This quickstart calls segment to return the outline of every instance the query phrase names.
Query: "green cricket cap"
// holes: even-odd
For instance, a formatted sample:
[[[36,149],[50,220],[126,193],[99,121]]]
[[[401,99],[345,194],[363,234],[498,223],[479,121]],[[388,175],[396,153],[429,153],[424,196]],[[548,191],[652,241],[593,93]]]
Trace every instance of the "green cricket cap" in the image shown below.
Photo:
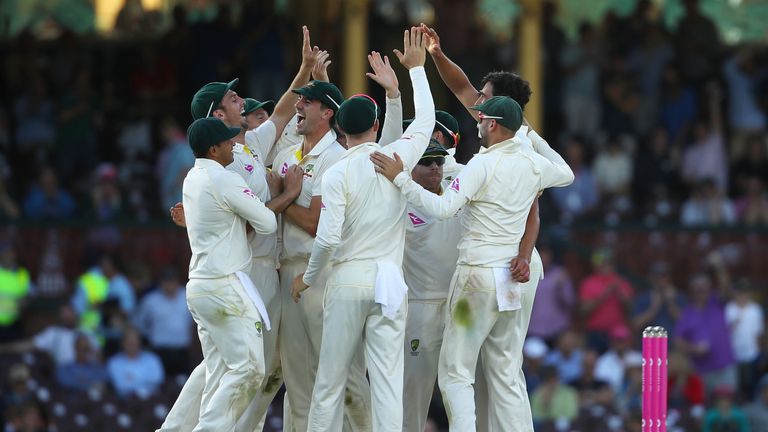
[[[522,110],[519,104],[511,98],[506,96],[495,96],[480,104],[469,108],[480,112],[480,118],[488,118],[496,120],[499,124],[514,132],[518,130],[522,124],[523,118]]]
[[[378,115],[378,107],[375,101],[369,96],[361,94],[352,96],[341,104],[336,115],[337,124],[347,135],[356,135],[371,129]]]
[[[447,150],[435,139],[430,139],[430,141],[427,148],[423,154],[421,158],[438,157],[443,157],[449,154]]]
[[[237,86],[240,79],[236,78],[228,83],[220,82],[213,82],[206,84],[198,90],[192,98],[191,107],[191,112],[194,119],[208,118],[211,114],[221,102],[227,92]]]
[[[292,92],[303,96],[311,100],[317,100],[330,108],[335,112],[337,112],[340,106],[344,101],[344,97],[338,87],[331,83],[323,81],[313,80],[306,85],[297,89],[292,89]]]
[[[244,105],[240,115],[245,116],[261,108],[262,108],[266,111],[268,115],[272,115],[273,111],[274,111],[275,103],[271,100],[261,102],[252,98],[244,98]]]
[[[226,126],[220,119],[213,117],[206,117],[194,121],[188,129],[187,133],[189,145],[196,154],[204,153],[211,147],[219,144],[235,137],[240,133],[240,128],[234,128]]]

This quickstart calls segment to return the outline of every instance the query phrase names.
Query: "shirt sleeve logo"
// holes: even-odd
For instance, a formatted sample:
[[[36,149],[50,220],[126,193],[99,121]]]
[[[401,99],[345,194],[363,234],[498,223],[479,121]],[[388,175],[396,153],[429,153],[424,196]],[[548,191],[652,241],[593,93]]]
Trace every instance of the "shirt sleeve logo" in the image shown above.
[[[254,166],[250,164],[246,164],[244,167],[244,168],[247,172],[252,173],[254,168]]]
[[[459,178],[455,178],[451,183],[449,187],[451,189],[457,192],[461,191],[460,190]]]
[[[250,197],[255,199],[256,197],[254,193],[249,189],[247,189],[247,188],[243,190],[243,193]]]
[[[426,222],[414,213],[412,212],[407,212],[408,216],[413,226],[417,226],[425,224]]]

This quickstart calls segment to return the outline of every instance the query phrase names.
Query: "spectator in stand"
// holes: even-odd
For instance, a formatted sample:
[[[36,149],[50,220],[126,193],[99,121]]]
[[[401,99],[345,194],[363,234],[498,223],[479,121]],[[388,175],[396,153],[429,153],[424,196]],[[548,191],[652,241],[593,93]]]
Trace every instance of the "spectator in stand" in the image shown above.
[[[735,202],[735,210],[738,221],[748,226],[763,225],[768,225],[768,196],[765,190],[765,183],[757,176],[746,179],[745,193]]]
[[[11,409],[28,405],[35,405],[44,413],[43,406],[37,395],[36,388],[32,383],[30,371],[26,364],[18,363],[11,366],[7,372],[7,379],[8,385],[0,396],[0,413],[4,413]]]
[[[523,353],[524,357],[523,368],[526,380],[526,387],[530,397],[536,389],[542,382],[542,370],[547,353],[549,350],[546,343],[538,337],[528,337],[525,342],[523,348]]]
[[[15,134],[17,155],[16,159],[21,164],[15,168],[20,171],[31,170],[43,161],[50,150],[55,138],[55,122],[54,105],[49,95],[48,87],[44,77],[36,73],[29,81],[28,85],[22,89],[23,93],[15,100],[13,108],[16,130]]]
[[[682,178],[688,185],[692,185],[707,179],[713,179],[721,192],[727,192],[728,172],[728,162],[726,156],[722,120],[720,109],[721,98],[720,89],[716,84],[707,86],[709,114],[709,118],[700,117],[693,123],[692,130],[693,141],[683,154],[682,165]]]
[[[600,194],[604,198],[610,198],[628,193],[630,188],[630,184],[633,174],[633,168],[631,156],[627,150],[623,148],[618,139],[610,139],[603,151],[599,152],[594,162],[593,168],[594,178]]]
[[[676,38],[677,50],[685,79],[697,85],[701,85],[708,80],[713,78],[717,72],[718,62],[720,55],[720,42],[717,28],[712,20],[702,14],[699,8],[699,0],[684,0],[685,14],[678,24]]]
[[[566,147],[565,159],[575,175],[574,181],[570,186],[552,189],[546,193],[551,194],[564,222],[569,222],[578,217],[587,216],[594,210],[599,200],[598,190],[592,173],[585,159],[585,149],[581,138],[571,137]]]
[[[18,264],[16,251],[10,241],[0,242],[0,342],[5,342],[22,339],[23,331],[21,317],[32,288],[28,271]]]
[[[544,363],[547,365],[551,365],[557,368],[560,378],[564,382],[569,383],[579,378],[582,374],[582,365],[583,361],[582,356],[583,351],[579,346],[580,344],[579,337],[574,331],[569,329],[562,333],[555,349],[551,351],[546,355]]]
[[[674,63],[670,63],[665,67],[662,79],[662,87],[661,91],[662,97],[660,113],[660,123],[667,130],[673,147],[677,148],[681,148],[688,135],[688,131],[696,116],[697,112],[697,99],[694,90],[682,81],[679,67]]]
[[[567,131],[572,134],[580,134],[592,139],[599,129],[601,117],[600,92],[599,82],[600,76],[601,50],[596,36],[594,27],[588,23],[582,23],[579,27],[579,40],[565,47],[561,55],[561,66],[564,79],[563,104]]]
[[[548,344],[553,345],[557,336],[570,327],[576,299],[573,283],[566,269],[554,261],[554,251],[550,245],[545,244],[538,247],[543,266],[547,270],[544,278],[539,284],[536,291],[536,296],[531,315],[528,332],[528,336],[536,336],[545,340]]]
[[[152,350],[161,358],[166,375],[189,374],[189,364],[189,348],[192,338],[193,321],[186,302],[185,290],[181,284],[174,269],[166,269],[159,278],[158,288],[145,296],[140,305],[134,320],[134,324],[148,340]]]
[[[100,362],[98,353],[94,351],[90,338],[83,334],[79,334],[75,341],[75,361],[59,365],[56,370],[56,379],[59,385],[64,389],[84,392],[94,389],[102,389],[107,381],[107,373],[105,368]]]
[[[671,148],[667,131],[660,127],[653,130],[648,139],[641,143],[636,155],[632,181],[633,199],[635,206],[647,215],[657,213],[657,209],[653,206],[654,202],[653,197],[660,186],[669,193],[680,190],[679,159],[675,151]]]
[[[31,188],[24,200],[24,216],[30,219],[39,220],[58,220],[70,218],[75,214],[75,202],[69,193],[59,186],[56,172],[50,166],[43,166],[40,170],[37,184]]]
[[[48,327],[34,337],[32,341],[36,349],[46,352],[54,358],[55,362],[59,365],[71,363],[75,361],[75,342],[79,334],[77,330],[77,316],[75,311],[71,305],[64,303],[59,308],[58,315],[58,323]]]
[[[625,363],[624,378],[622,383],[616,391],[617,400],[616,403],[620,412],[624,413],[638,411],[642,411],[642,387],[643,383],[642,370],[642,365],[643,361],[642,354],[638,354],[628,357]]]
[[[611,386],[605,381],[600,379],[595,376],[595,369],[599,354],[595,350],[589,349],[583,351],[581,369],[581,374],[574,380],[567,383],[579,391],[582,405],[588,405],[596,402],[599,397],[599,393],[607,388],[610,392]]]
[[[757,384],[755,396],[753,402],[746,407],[744,411],[749,421],[752,432],[763,431],[768,431],[768,375],[764,375]]]
[[[650,266],[650,285],[649,289],[637,295],[633,303],[633,312],[632,327],[636,333],[640,333],[647,325],[660,326],[666,329],[669,334],[674,334],[675,324],[680,316],[686,300],[673,283],[670,276],[668,263],[661,261],[657,261]]]
[[[757,371],[757,363],[760,353],[760,341],[764,331],[764,317],[762,307],[753,300],[748,280],[743,280],[738,283],[734,289],[734,298],[725,305],[725,318],[730,330],[733,350],[738,366],[739,384],[737,388],[740,395],[749,398],[753,395],[754,386],[758,378]]]
[[[760,68],[754,50],[746,49],[738,52],[725,62],[723,69],[728,88],[728,118],[732,133],[730,138],[729,155],[731,161],[738,160],[745,152],[746,143],[751,134],[764,133],[767,124],[766,115],[759,105],[757,83],[766,76],[766,70]]]
[[[703,428],[703,432],[748,432],[750,431],[747,419],[744,413],[734,401],[735,395],[733,388],[726,386],[722,386],[715,389],[713,393],[714,401],[714,406],[707,411],[704,421]]]
[[[644,42],[628,56],[627,63],[628,71],[637,79],[642,97],[639,99],[634,121],[637,132],[641,134],[648,134],[656,124],[659,114],[659,108],[661,96],[661,84],[664,68],[675,56],[674,50],[663,27],[660,23],[654,22],[647,26],[641,37]]]
[[[92,205],[92,209],[98,221],[107,221],[120,218],[123,212],[123,208],[121,192],[118,183],[118,178],[117,168],[113,164],[104,162],[97,167],[95,174],[95,180],[91,191]]]
[[[160,359],[154,353],[142,349],[140,335],[135,329],[129,328],[124,333],[122,351],[108,360],[107,368],[111,383],[119,395],[123,397],[132,396],[146,397],[155,392],[164,379],[164,373]]]
[[[768,141],[765,134],[753,134],[747,140],[746,149],[745,153],[733,164],[731,171],[731,190],[736,194],[742,194],[746,189],[748,180],[755,177],[760,179],[764,185],[768,184],[768,154],[766,150],[768,149]]]
[[[549,421],[555,421],[563,419],[571,421],[578,415],[579,401],[578,394],[575,389],[561,382],[556,366],[545,366],[542,371],[542,377],[543,381],[533,394],[531,398],[531,409],[535,425],[540,427],[541,423]]]
[[[82,178],[84,174],[91,173],[98,161],[97,132],[101,129],[97,126],[101,112],[98,102],[102,100],[95,94],[96,90],[90,69],[83,68],[62,88],[62,92],[57,105],[57,115],[56,144],[54,150],[56,155],[57,171],[67,184]]]
[[[593,254],[592,261],[594,272],[583,280],[579,290],[580,314],[586,325],[588,346],[602,353],[608,348],[608,335],[619,329],[628,327],[628,323],[626,318],[631,310],[634,291],[630,283],[616,272],[613,254],[609,249],[601,249]]]
[[[729,225],[736,223],[736,215],[734,207],[730,200],[719,190],[714,180],[708,179],[700,182],[695,188],[691,197],[683,205],[681,212],[681,223],[686,226],[706,226]]]
[[[616,327],[610,332],[611,344],[611,348],[599,357],[595,366],[595,377],[609,383],[617,395],[621,392],[625,379],[626,371],[629,365],[636,363],[642,359],[642,354],[632,348],[632,338],[629,329],[625,327]]]
[[[195,158],[186,140],[186,134],[172,118],[168,117],[162,121],[161,130],[165,146],[158,158],[155,172],[160,185],[161,208],[165,210],[170,208],[182,199],[182,185],[184,177],[194,164]]]
[[[4,431],[21,432],[49,432],[57,430],[54,426],[46,426],[46,422],[42,411],[39,404],[28,403],[12,408],[9,412],[8,416],[9,420],[4,427]]]
[[[706,273],[698,273],[691,278],[689,304],[683,311],[675,329],[674,342],[677,348],[690,356],[695,369],[703,378],[707,392],[724,385],[734,390],[738,384],[737,368],[732,350],[732,343],[725,316],[724,306],[730,295],[730,282],[728,273],[719,254],[713,253],[707,258],[718,276],[718,292],[712,292],[712,282]]]
[[[703,406],[705,399],[705,391],[703,382],[700,376],[692,369],[690,361],[685,353],[674,350],[669,352],[668,361],[668,404],[670,408],[683,409],[696,406]]]
[[[133,311],[135,304],[135,294],[131,284],[121,271],[120,266],[115,257],[105,253],[99,258],[98,263],[79,278],[77,288],[72,300],[72,304],[78,314],[82,314],[95,303],[100,303],[108,299],[116,299],[121,309],[127,314]],[[90,284],[91,280],[97,281],[98,285]]]

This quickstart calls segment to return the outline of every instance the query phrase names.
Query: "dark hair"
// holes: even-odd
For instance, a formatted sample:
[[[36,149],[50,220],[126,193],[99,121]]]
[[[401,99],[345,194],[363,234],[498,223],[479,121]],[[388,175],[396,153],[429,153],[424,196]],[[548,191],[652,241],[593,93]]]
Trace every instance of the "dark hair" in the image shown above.
[[[491,83],[493,87],[493,96],[507,96],[513,99],[524,109],[529,100],[532,93],[529,82],[525,80],[515,73],[502,71],[493,71],[484,76],[480,84],[483,86],[487,83]]]
[[[201,152],[196,150],[193,150],[193,155],[194,153],[195,158],[205,158],[207,155],[208,151],[207,148],[205,152]]]

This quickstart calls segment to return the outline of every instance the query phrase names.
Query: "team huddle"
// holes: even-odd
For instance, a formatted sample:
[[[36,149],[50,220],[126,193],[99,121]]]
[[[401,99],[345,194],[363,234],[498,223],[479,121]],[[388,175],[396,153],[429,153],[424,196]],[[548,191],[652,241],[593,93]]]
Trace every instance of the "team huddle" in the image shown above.
[[[408,70],[413,91],[414,119],[404,121],[399,84],[388,58],[374,51],[368,57],[372,72],[366,74],[387,92],[384,110],[369,96],[360,94],[347,98],[327,77],[328,53],[312,46],[307,28],[303,28],[302,63],[289,88],[276,103],[240,97],[235,91],[238,81],[206,83],[192,98],[188,140],[197,160],[183,182],[183,201],[170,209],[173,220],[187,230],[192,253],[186,302],[196,323],[204,358],[189,378],[159,431],[261,431],[276,391],[285,384],[284,431],[423,431],[436,379],[439,385],[452,431],[533,431],[533,426],[522,368],[522,350],[537,284],[544,271],[534,247],[539,228],[537,196],[543,189],[569,185],[575,176],[565,162],[524,120],[522,109],[531,94],[527,83],[514,73],[494,72],[485,77],[481,91],[474,88],[461,69],[443,54],[436,31],[423,25],[404,31],[404,51],[393,50],[400,64]],[[428,51],[445,83],[477,121],[482,150],[464,167],[453,158],[460,139],[457,119],[443,111],[436,111],[424,67]]]

